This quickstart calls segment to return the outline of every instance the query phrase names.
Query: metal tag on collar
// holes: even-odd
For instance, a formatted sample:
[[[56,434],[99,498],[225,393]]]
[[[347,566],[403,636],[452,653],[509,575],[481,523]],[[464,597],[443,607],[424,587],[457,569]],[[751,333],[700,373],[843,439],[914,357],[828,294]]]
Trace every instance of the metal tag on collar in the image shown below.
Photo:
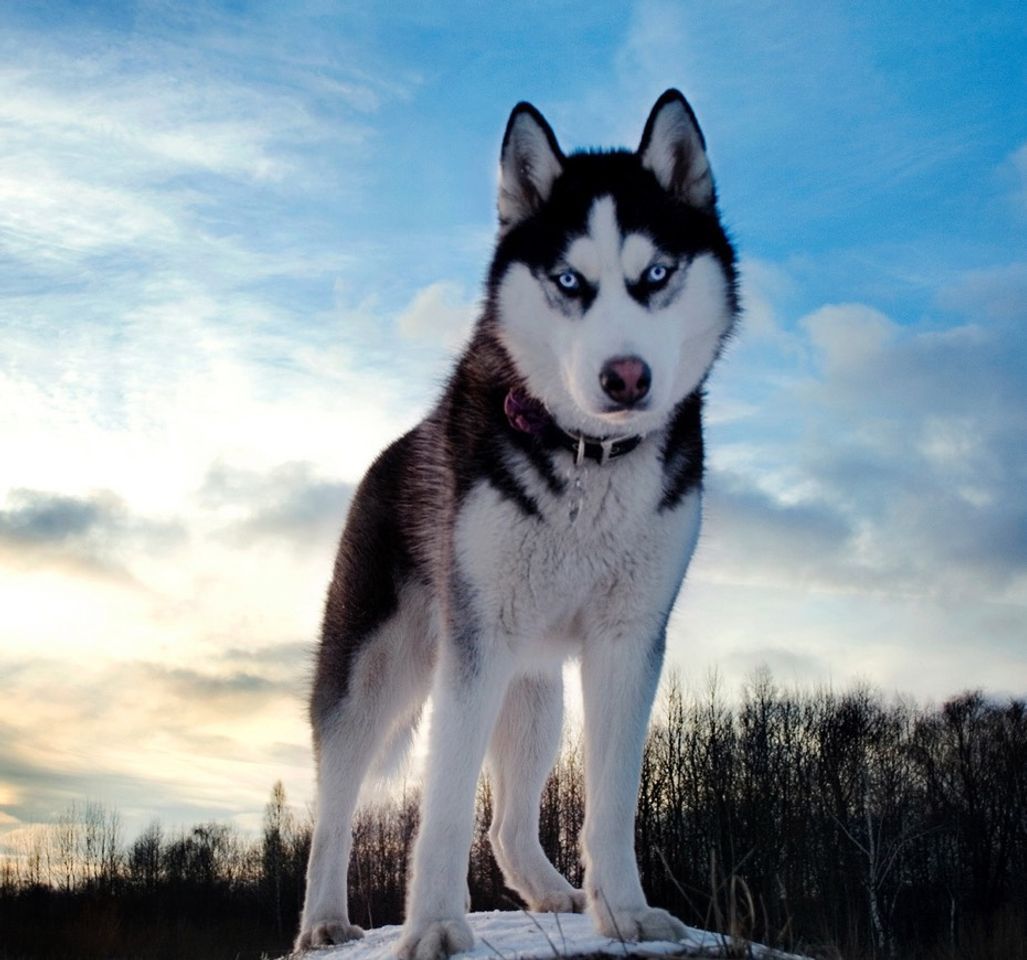
[[[610,459],[615,441],[613,438],[598,441],[601,449],[599,464],[603,465]]]
[[[585,456],[586,444],[584,436],[579,434],[577,440],[577,446],[574,459],[575,466],[580,466],[583,462]]]

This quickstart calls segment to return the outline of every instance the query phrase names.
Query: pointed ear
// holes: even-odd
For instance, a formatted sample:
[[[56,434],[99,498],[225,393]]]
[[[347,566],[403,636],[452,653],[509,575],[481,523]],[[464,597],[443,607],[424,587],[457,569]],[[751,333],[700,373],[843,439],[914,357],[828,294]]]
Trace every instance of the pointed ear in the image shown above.
[[[512,111],[504,136],[501,154],[498,206],[501,234],[538,210],[548,197],[553,183],[562,171],[564,156],[551,129],[539,111],[529,103],[521,102]]]
[[[685,202],[702,209],[713,209],[716,201],[715,187],[706,154],[704,138],[691,108],[684,96],[675,89],[669,89],[656,102],[647,121],[637,153],[645,167],[653,172],[662,186]]]

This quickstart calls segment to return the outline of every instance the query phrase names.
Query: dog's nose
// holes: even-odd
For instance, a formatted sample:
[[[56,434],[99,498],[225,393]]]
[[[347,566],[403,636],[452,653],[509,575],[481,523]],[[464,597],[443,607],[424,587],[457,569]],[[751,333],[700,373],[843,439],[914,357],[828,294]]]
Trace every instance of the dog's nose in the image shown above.
[[[645,397],[651,386],[652,376],[650,366],[639,357],[635,356],[610,358],[603,366],[599,375],[600,384],[604,392],[617,403],[626,406],[633,405]]]

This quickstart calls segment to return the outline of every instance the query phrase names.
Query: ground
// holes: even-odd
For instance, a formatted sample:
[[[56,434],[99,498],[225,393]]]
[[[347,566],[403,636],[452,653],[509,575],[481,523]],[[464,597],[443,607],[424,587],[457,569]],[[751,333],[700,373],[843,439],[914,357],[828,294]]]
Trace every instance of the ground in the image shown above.
[[[521,911],[494,911],[470,914],[467,918],[476,938],[475,947],[459,956],[471,960],[571,960],[607,956],[636,956],[649,958],[720,957],[741,956],[771,960],[803,960],[793,955],[783,954],[758,945],[736,945],[734,949],[728,939],[720,935],[688,927],[687,939],[680,943],[662,942],[626,943],[597,935],[589,917],[579,914],[538,914]],[[391,960],[402,927],[389,926],[369,931],[362,940],[316,951],[316,960]]]

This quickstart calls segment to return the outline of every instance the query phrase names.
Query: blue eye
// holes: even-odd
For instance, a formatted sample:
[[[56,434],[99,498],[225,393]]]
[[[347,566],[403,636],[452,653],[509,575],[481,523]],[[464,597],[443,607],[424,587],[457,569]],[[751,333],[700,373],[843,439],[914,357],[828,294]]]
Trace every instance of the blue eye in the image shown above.
[[[560,289],[565,293],[571,294],[579,292],[581,288],[581,281],[579,276],[574,270],[566,270],[557,275],[555,280]]]
[[[657,263],[649,267],[645,275],[645,281],[651,285],[659,285],[666,281],[670,272],[669,268],[663,264]]]

